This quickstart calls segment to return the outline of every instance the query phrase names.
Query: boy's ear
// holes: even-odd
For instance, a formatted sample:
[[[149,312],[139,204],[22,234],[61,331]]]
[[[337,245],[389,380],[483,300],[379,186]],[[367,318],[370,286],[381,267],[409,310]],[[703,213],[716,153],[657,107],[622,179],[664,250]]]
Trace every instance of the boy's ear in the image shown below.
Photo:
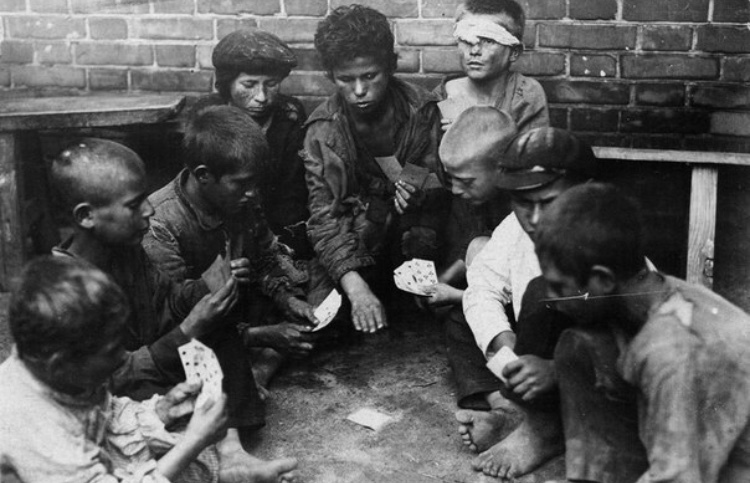
[[[94,221],[93,212],[93,207],[89,203],[83,202],[85,203],[80,203],[73,208],[73,217],[76,224],[80,227],[85,229],[89,229],[93,228]]]
[[[513,46],[512,51],[511,49],[510,59],[509,59],[511,63],[517,61],[520,56],[523,52],[524,48],[523,44],[518,44],[520,45]]]
[[[608,267],[601,265],[593,265],[590,271],[587,284],[588,292],[592,294],[601,295],[606,295],[611,294],[617,289],[617,280],[613,271]]]

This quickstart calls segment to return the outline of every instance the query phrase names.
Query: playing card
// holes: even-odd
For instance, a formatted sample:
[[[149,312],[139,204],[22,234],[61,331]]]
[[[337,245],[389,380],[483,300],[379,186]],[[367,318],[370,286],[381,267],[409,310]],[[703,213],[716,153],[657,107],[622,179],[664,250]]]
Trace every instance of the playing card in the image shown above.
[[[206,346],[196,339],[192,339],[191,341],[179,347],[178,349],[185,373],[187,382],[193,383],[202,382],[202,386],[201,391],[196,401],[196,406],[201,405],[208,399],[216,400],[221,396],[222,392],[223,371],[213,350]]]
[[[390,182],[395,183],[399,178],[399,176],[402,170],[402,166],[395,156],[386,156],[382,157],[376,157],[375,159],[378,164]]]
[[[502,371],[507,364],[519,358],[511,349],[504,345],[487,363],[486,365],[490,370],[494,374],[505,383],[507,383],[507,379],[503,376]]]
[[[333,289],[323,302],[315,309],[314,314],[320,323],[312,330],[314,332],[320,330],[328,325],[333,319],[337,313],[342,303],[342,298],[339,292],[335,289]]]
[[[418,189],[422,189],[425,182],[430,173],[428,169],[411,163],[406,163],[399,175],[399,179],[413,186]]]
[[[394,418],[390,416],[369,408],[362,408],[347,416],[348,420],[360,425],[377,431],[390,422],[394,420]]]
[[[219,254],[211,265],[201,276],[211,293],[215,293],[225,285],[231,274],[230,260],[225,256]]]
[[[399,289],[422,296],[428,296],[432,294],[433,288],[438,282],[434,264],[432,261],[418,259],[414,259],[404,263],[394,271],[394,282]]]

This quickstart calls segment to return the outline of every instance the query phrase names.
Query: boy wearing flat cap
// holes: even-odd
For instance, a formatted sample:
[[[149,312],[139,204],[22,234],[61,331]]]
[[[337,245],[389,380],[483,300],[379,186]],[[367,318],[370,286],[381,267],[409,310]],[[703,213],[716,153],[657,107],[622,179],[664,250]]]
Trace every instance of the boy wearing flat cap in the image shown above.
[[[215,86],[218,92],[200,99],[193,109],[192,114],[208,106],[230,104],[245,110],[263,130],[270,148],[271,158],[261,191],[264,211],[271,229],[285,245],[292,249],[296,259],[309,259],[312,255],[312,249],[307,238],[305,222],[309,216],[303,162],[299,155],[304,135],[303,124],[307,116],[301,102],[293,97],[281,94],[280,85],[298,63],[293,51],[275,35],[259,29],[245,28],[229,33],[217,44],[212,55],[216,78]]]
[[[308,121],[304,149],[311,216],[308,222],[308,231],[317,256],[316,265],[311,270],[311,303],[316,304],[336,286],[342,289],[350,305],[353,325],[358,331],[375,332],[387,324],[382,298],[386,291],[394,290],[391,270],[406,258],[435,258],[449,198],[437,179],[439,167],[437,155],[440,126],[436,95],[394,77],[397,55],[394,51],[394,38],[387,18],[376,10],[359,5],[338,7],[319,24],[315,36],[315,45],[330,79],[336,85],[336,93],[315,110]],[[408,169],[413,174],[407,182],[401,174]],[[376,296],[376,286],[384,288]]]
[[[473,461],[473,468],[491,476],[512,477],[528,473],[563,450],[558,411],[560,405],[553,395],[555,382],[551,359],[556,339],[567,322],[565,318],[530,312],[526,307],[536,308],[535,304],[524,295],[530,282],[542,273],[534,252],[533,238],[540,214],[550,202],[562,192],[590,178],[595,166],[595,158],[590,148],[569,132],[553,128],[536,128],[507,140],[498,128],[507,124],[506,114],[488,107],[475,107],[463,112],[449,128],[441,144],[441,158],[448,172],[457,173],[453,178],[454,192],[470,199],[482,195],[461,179],[466,165],[484,163],[495,166],[495,173],[488,175],[492,187],[484,191],[507,190],[511,195],[513,211],[494,231],[489,241],[474,258],[467,271],[468,287],[463,296],[464,317],[450,317],[447,323],[449,358],[456,376],[458,403],[463,409],[455,414],[461,425],[459,429],[465,444],[481,454]],[[504,384],[486,368],[486,362],[505,345],[522,356],[503,371],[509,382]],[[514,332],[511,323],[512,319],[519,320]]]

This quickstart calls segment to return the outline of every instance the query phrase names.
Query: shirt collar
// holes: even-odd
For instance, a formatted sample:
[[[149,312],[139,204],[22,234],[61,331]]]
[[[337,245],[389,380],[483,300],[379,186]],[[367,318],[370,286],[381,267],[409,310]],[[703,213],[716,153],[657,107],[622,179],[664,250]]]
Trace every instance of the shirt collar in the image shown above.
[[[190,175],[189,169],[184,168],[178,175],[174,182],[175,192],[182,203],[193,213],[197,220],[199,225],[203,230],[210,231],[216,230],[224,225],[224,220],[218,216],[207,212],[191,201],[187,195],[184,188]]]

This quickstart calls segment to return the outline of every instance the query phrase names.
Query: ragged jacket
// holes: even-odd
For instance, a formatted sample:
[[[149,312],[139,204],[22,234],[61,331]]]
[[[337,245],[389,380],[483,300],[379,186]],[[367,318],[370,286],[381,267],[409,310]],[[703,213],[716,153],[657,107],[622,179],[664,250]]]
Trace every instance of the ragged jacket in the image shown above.
[[[238,223],[230,223],[203,211],[188,199],[183,188],[189,174],[186,168],[171,182],[150,196],[149,200],[154,207],[155,213],[150,222],[150,229],[143,241],[143,246],[151,261],[175,281],[198,280],[219,255],[226,256],[228,241],[242,239],[242,255],[250,259],[253,281],[259,285],[263,293],[271,297],[279,306],[284,307],[290,297],[301,295],[302,291],[299,285],[301,275],[294,266],[283,245],[279,243],[266,222],[261,207],[256,203],[252,203]]]
[[[385,175],[371,154],[358,142],[347,117],[345,101],[336,94],[316,109],[308,120],[303,154],[305,162],[311,216],[308,222],[308,233],[318,258],[336,284],[344,274],[375,264],[375,259],[382,253],[386,239],[402,240],[402,233],[414,233],[425,252],[436,252],[448,207],[449,193],[441,187],[426,190],[424,199],[419,208],[401,217],[393,210],[394,184]],[[409,163],[424,167],[442,178],[441,166],[438,159],[438,149],[441,133],[439,112],[436,105],[437,95],[392,77],[388,90],[386,102],[394,102],[397,126],[397,135],[395,156],[402,166]],[[389,237],[391,229],[398,230],[395,237]]]

